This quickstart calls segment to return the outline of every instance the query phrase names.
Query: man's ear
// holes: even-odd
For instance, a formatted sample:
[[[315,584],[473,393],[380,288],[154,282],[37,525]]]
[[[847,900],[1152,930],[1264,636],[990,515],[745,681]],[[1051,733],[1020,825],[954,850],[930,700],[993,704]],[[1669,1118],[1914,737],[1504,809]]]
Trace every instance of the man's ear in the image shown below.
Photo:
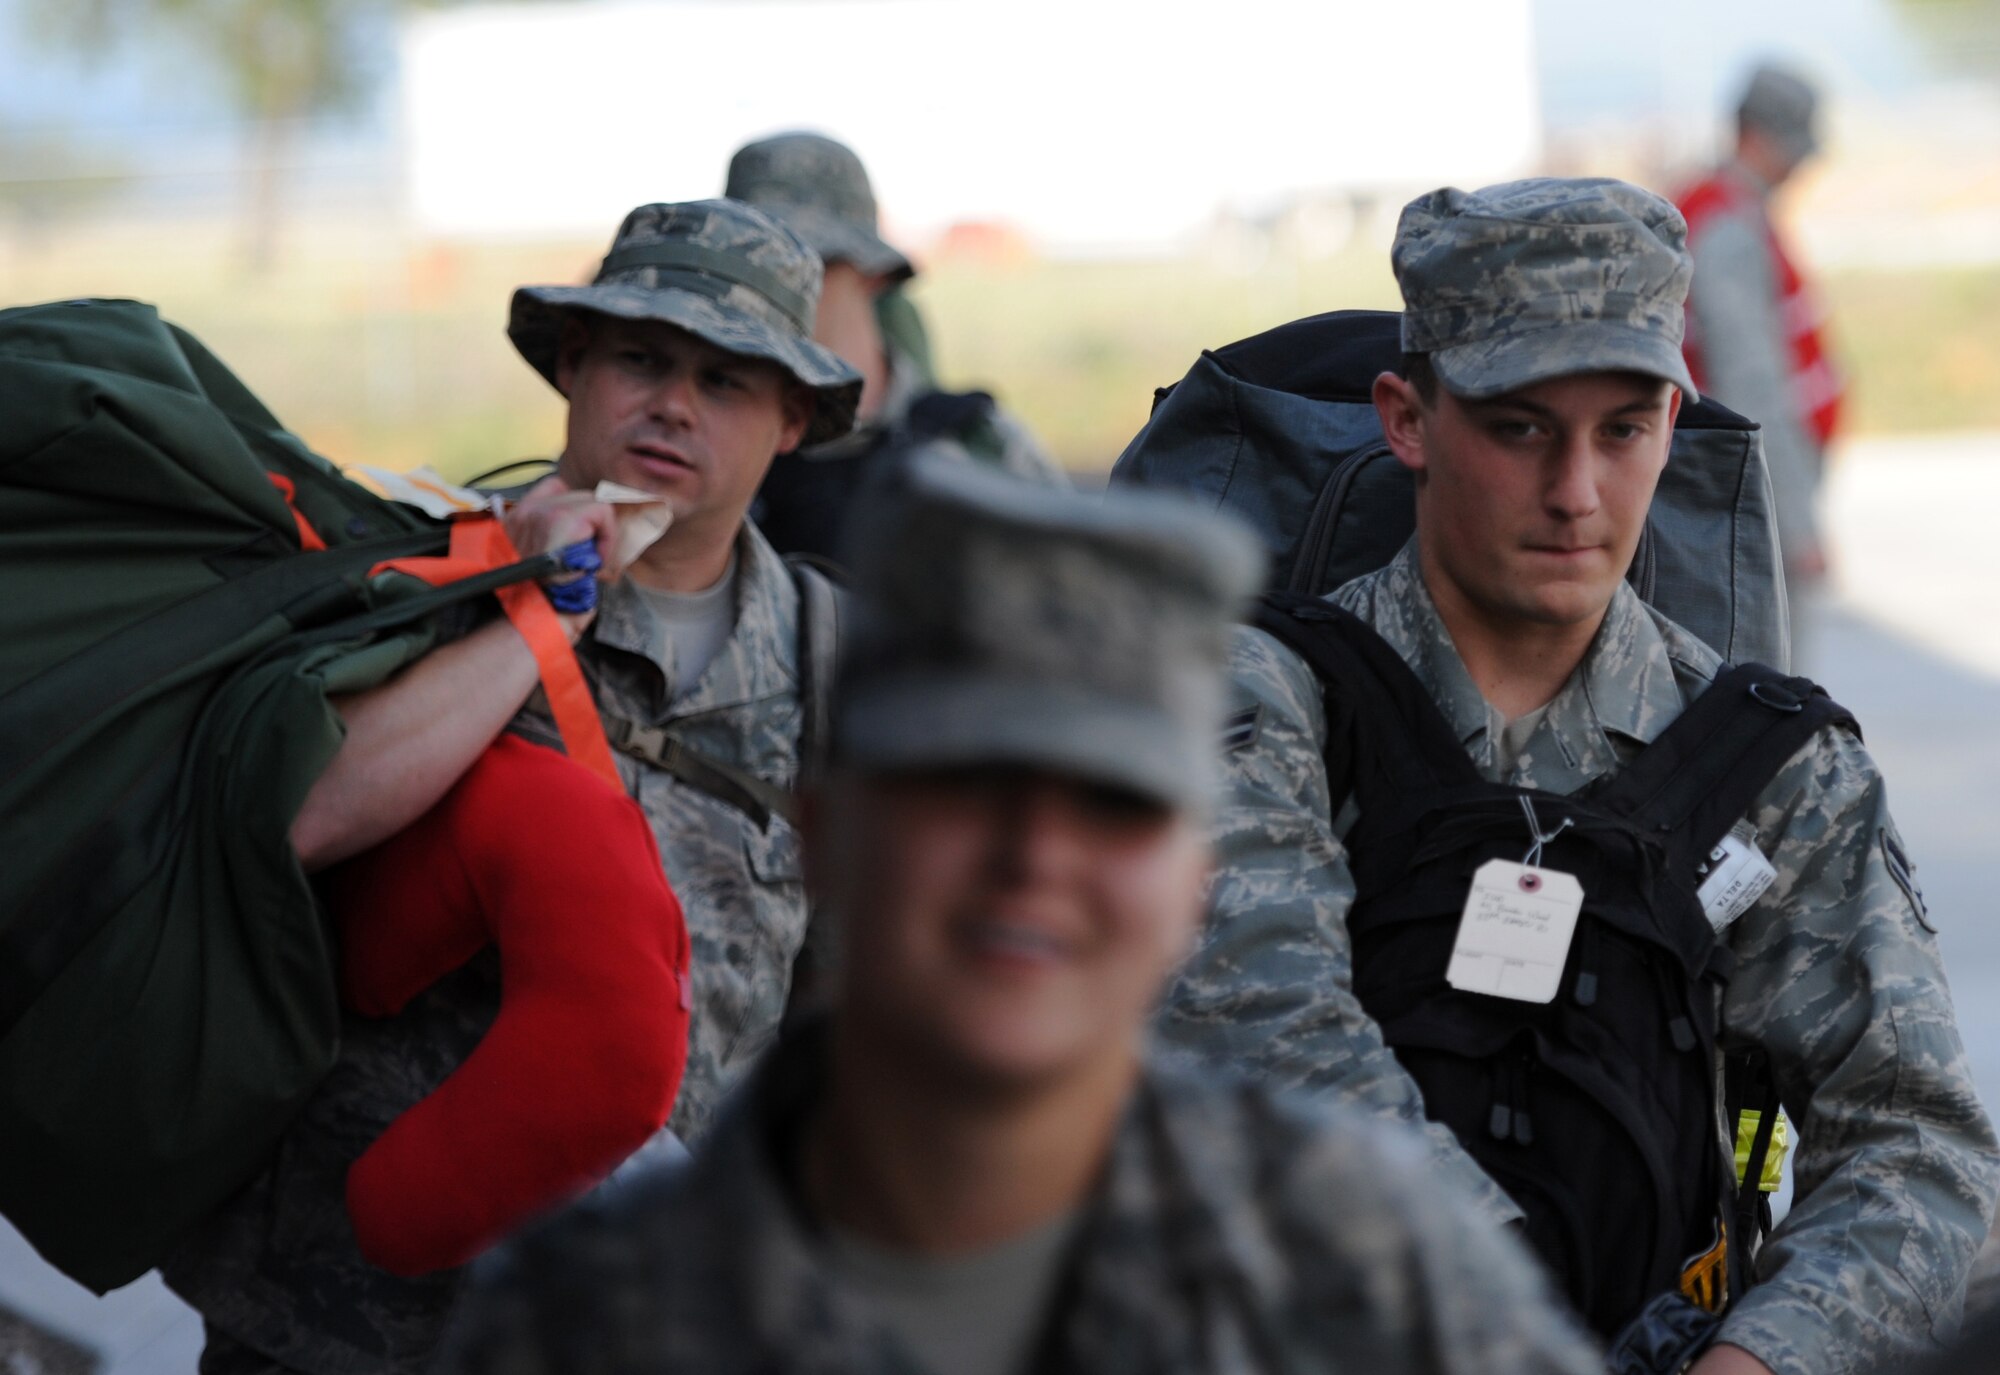
[[[1374,381],[1371,394],[1387,443],[1399,461],[1414,473],[1422,474],[1426,468],[1422,423],[1425,410],[1421,396],[1411,382],[1393,372],[1383,371]]]
[[[561,320],[555,362],[555,381],[558,391],[566,397],[570,396],[573,381],[582,357],[590,342],[589,326],[574,312],[563,315]]]
[[[782,454],[791,452],[799,447],[815,415],[818,401],[816,392],[800,383],[790,382],[785,389],[782,399],[782,425],[776,453]]]
[[[1668,417],[1668,426],[1670,433],[1677,423],[1678,416],[1685,400],[1685,394],[1677,385],[1670,389]]]

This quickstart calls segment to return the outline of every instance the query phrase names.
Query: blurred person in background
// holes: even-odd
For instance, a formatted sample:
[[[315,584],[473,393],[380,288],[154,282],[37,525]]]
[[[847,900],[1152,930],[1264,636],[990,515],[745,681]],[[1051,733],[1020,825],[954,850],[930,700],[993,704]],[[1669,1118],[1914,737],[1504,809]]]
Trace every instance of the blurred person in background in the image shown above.
[[[746,144],[731,157],[724,194],[763,208],[798,234],[826,263],[813,337],[860,372],[864,383],[856,427],[846,438],[779,457],[761,488],[752,515],[778,551],[835,559],[856,492],[918,451],[950,452],[1025,477],[1060,483],[1062,474],[1027,429],[983,391],[953,392],[938,389],[926,328],[905,287],[917,270],[907,256],[880,237],[877,204],[865,167],[850,148],[821,134],[791,131]]]
[[[931,457],[890,478],[858,522],[855,630],[836,694],[831,769],[806,810],[810,877],[842,928],[846,954],[832,1017],[781,1043],[737,1098],[696,1162],[595,1199],[497,1255],[468,1301],[442,1367],[457,1372],[899,1372],[903,1375],[1144,1375],[1348,1369],[1382,1375],[1585,1375],[1602,1367],[1517,1245],[1428,1169],[1421,1143],[1396,1126],[1285,1103],[1253,1083],[1180,1077],[1155,1068],[1144,1047],[1147,1013],[1200,926],[1226,641],[1264,562],[1249,532],[1176,497],[1118,494],[1101,502]]]
[[[592,494],[606,480],[658,495],[674,517],[666,532],[602,587],[598,611],[565,618],[627,788],[647,817],[693,944],[687,1064],[669,1126],[645,1152],[700,1141],[722,1092],[775,1037],[809,924],[798,839],[787,813],[819,682],[804,664],[830,632],[807,589],[744,517],[753,492],[775,453],[847,431],[861,387],[854,371],[809,338],[820,262],[792,233],[753,207],[714,200],[638,207],[627,216],[591,285],[522,287],[514,294],[507,333],[525,361],[567,401],[566,442],[556,472],[508,510],[507,529],[520,550],[556,549],[593,536],[610,564],[618,545],[614,512]],[[282,1142],[272,1166],[161,1266],[165,1279],[208,1323],[202,1375],[415,1375],[429,1368],[463,1270],[393,1275],[361,1255],[344,1200],[348,1168],[393,1121],[472,1054],[497,1013],[504,975],[490,946],[390,1018],[347,1017],[338,1061]],[[534,657],[508,622],[497,619],[444,646],[381,687],[343,700],[346,741],[302,808],[291,838],[308,872],[360,851],[424,812],[503,729],[559,745],[546,710],[525,707],[538,684]]]
[[[1845,385],[1825,339],[1821,300],[1771,220],[1772,197],[1819,148],[1817,93],[1803,78],[1781,66],[1765,65],[1754,71],[1737,107],[1735,153],[1723,166],[1679,197],[1696,268],[1688,302],[1687,361],[1698,389],[1761,424],[1789,590],[1793,671],[1810,666],[1813,620],[1830,564],[1817,508],[1826,450],[1838,424]]]

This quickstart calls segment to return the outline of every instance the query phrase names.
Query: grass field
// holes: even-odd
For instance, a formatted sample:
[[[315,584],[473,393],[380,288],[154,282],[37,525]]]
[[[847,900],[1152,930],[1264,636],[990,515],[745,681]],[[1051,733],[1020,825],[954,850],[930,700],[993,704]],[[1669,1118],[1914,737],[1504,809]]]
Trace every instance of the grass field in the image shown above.
[[[410,245],[364,226],[295,233],[285,264],[263,278],[245,278],[230,262],[225,232],[100,229],[34,249],[0,240],[0,304],[85,295],[127,295],[149,300],[201,336],[314,445],[338,461],[408,466],[426,461],[455,476],[560,446],[560,402],[515,356],[503,334],[507,297],[515,283],[574,281],[593,268],[598,244]],[[1180,261],[940,263],[914,287],[931,321],[942,371],[952,385],[989,387],[1032,425],[1062,461],[1078,469],[1106,466],[1146,417],[1154,388],[1180,376],[1200,351],[1322,309],[1396,305],[1383,245],[1371,244],[1305,263],[1274,255],[1252,265],[1192,257]],[[1854,379],[1853,432],[1879,435],[2000,428],[2000,268],[1839,273],[1827,282],[1839,343]]]

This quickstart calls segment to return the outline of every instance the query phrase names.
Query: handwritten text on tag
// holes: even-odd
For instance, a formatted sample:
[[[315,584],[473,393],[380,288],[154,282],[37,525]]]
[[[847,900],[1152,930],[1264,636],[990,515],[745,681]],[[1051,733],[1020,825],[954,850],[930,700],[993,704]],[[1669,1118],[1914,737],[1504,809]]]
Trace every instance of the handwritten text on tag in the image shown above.
[[[1485,863],[1476,871],[1465,905],[1447,973],[1448,983],[1456,989],[1545,1004],[1555,997],[1583,900],[1581,885],[1572,874],[1495,859]]]

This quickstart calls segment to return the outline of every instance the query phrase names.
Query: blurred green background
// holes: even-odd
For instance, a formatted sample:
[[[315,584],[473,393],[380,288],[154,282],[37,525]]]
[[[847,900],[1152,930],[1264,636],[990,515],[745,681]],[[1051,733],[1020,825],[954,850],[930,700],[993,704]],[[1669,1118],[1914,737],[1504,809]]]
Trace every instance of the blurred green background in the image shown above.
[[[193,231],[134,233],[103,230],[58,252],[0,258],[0,299],[16,302],[108,293],[158,302],[212,345],[313,445],[337,460],[405,467],[428,462],[454,477],[560,446],[559,400],[517,358],[503,336],[507,298],[516,284],[578,280],[593,268],[599,245],[435,245],[393,256],[295,231],[286,264],[265,276],[247,276],[223,239]],[[1345,307],[1394,308],[1397,302],[1384,251],[1357,244],[1321,261],[1225,267],[1204,256],[1149,261],[935,261],[912,289],[930,319],[942,372],[953,385],[991,387],[1031,423],[1065,465],[1082,470],[1108,465],[1146,417],[1154,388],[1177,379],[1200,352],[1307,313]],[[1857,380],[1849,427],[1856,436],[2000,428],[2000,273],[1982,265],[1838,270],[1824,279],[1841,353]]]

